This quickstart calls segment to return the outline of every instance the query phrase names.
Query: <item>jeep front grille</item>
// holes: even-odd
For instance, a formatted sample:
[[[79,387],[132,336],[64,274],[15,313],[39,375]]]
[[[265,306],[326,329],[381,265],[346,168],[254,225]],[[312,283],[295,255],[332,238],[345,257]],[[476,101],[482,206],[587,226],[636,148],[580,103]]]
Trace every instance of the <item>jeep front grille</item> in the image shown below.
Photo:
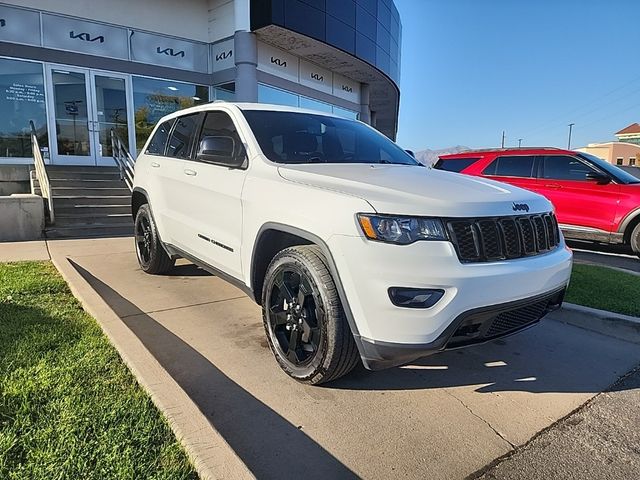
[[[560,242],[560,235],[557,221],[553,213],[513,216],[507,217],[450,219],[446,221],[447,228],[460,260],[464,262],[483,262],[519,258],[544,253],[556,248]]]

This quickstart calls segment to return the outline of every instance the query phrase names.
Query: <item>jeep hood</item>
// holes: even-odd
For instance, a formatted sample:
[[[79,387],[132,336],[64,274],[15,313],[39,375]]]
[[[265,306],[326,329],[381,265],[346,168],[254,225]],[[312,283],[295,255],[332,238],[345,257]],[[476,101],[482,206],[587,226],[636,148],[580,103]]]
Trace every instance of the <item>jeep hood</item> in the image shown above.
[[[379,213],[449,217],[502,216],[528,213],[550,212],[553,208],[548,200],[537,194],[509,185],[491,180],[417,166],[356,164],[305,164],[297,165],[278,166],[279,173],[285,179],[293,182],[357,197],[366,201]]]

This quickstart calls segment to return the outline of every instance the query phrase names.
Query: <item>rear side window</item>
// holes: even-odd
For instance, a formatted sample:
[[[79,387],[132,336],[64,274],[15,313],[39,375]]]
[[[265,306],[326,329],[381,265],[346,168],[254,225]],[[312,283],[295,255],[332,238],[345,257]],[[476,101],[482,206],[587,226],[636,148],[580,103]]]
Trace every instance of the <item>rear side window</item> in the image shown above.
[[[154,155],[164,155],[166,145],[171,128],[173,124],[174,120],[164,122],[160,125],[159,125],[149,143],[146,153]]]
[[[185,159],[191,158],[191,151],[199,122],[200,114],[192,114],[181,117],[178,117],[169,140],[166,152],[166,156]]]
[[[460,172],[470,166],[481,158],[478,157],[476,158],[470,158],[448,159],[446,160],[440,159],[434,164],[433,168],[452,172]]]
[[[543,177],[549,179],[563,180],[586,181],[586,174],[590,172],[595,172],[595,170],[588,166],[577,158],[569,156],[550,155],[543,158]]]
[[[484,169],[483,174],[486,175],[498,176],[517,177],[524,177],[526,178],[535,176],[534,172],[535,158],[534,156],[529,156],[523,155],[521,156],[504,156],[498,157]]]

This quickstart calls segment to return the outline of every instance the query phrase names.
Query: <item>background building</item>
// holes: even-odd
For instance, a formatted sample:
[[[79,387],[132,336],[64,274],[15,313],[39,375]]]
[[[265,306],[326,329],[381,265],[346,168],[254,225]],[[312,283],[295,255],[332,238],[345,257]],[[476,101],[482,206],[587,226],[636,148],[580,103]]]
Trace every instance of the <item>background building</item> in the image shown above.
[[[631,143],[621,142],[607,142],[603,143],[592,143],[585,147],[576,150],[594,155],[607,161],[615,165],[622,166],[640,166],[640,145]]]
[[[395,138],[398,119],[401,23],[393,0],[108,0],[11,0],[0,4],[0,164],[31,162],[29,120],[33,120],[46,161],[55,165],[112,165],[109,132],[114,127],[135,156],[159,118],[175,110],[217,99],[277,103],[325,111],[369,122],[389,137]]]
[[[625,142],[640,145],[640,124],[637,123],[633,123],[615,134],[619,142]]]

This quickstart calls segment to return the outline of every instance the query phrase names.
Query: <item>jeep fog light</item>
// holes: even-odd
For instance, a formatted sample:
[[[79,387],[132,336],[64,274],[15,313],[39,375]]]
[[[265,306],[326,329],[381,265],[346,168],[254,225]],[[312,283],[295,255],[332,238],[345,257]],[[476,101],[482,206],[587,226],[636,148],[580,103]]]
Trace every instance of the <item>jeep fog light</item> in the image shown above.
[[[436,304],[443,296],[445,292],[441,289],[404,288],[400,287],[389,287],[388,292],[391,301],[395,306],[409,308],[429,308]]]

